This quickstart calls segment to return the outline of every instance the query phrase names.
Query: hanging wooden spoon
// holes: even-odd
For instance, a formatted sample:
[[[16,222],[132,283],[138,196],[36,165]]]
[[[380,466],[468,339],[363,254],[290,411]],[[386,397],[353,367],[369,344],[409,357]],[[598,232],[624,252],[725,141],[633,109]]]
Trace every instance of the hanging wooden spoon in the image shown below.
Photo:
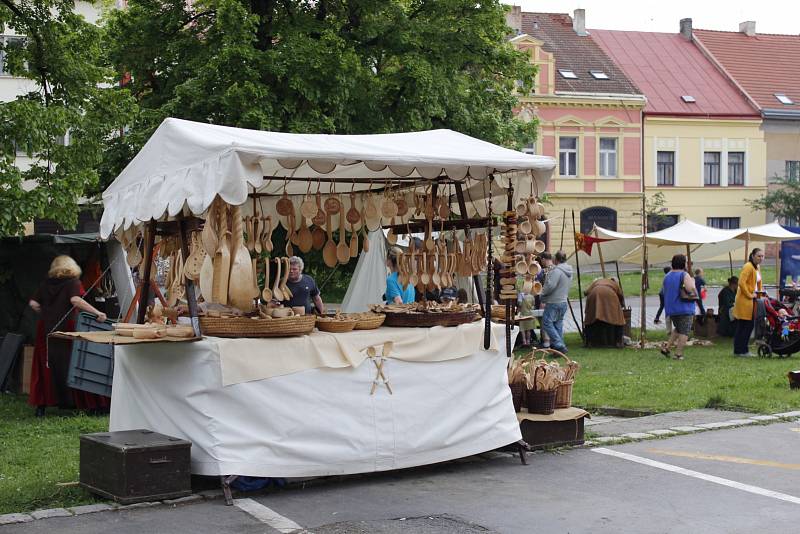
[[[265,261],[265,271],[264,288],[261,294],[262,298],[265,302],[271,301],[273,297],[273,293],[269,286],[270,282],[270,265],[271,259],[267,258]]]
[[[441,267],[440,261],[440,257],[438,253],[434,255],[434,262],[433,273],[431,278],[432,282],[437,289],[441,290],[442,279],[439,270],[440,265]]]
[[[311,249],[313,244],[313,240],[311,232],[308,227],[306,223],[306,219],[305,215],[301,215],[301,225],[300,229],[298,233],[298,246],[301,252],[308,253]]]
[[[305,197],[303,202],[300,207],[300,212],[303,217],[309,219],[313,218],[316,214],[318,209],[317,204],[314,199],[307,194]]]
[[[391,219],[391,226],[386,236],[387,240],[387,242],[391,245],[395,245],[397,242],[397,234],[395,234],[393,226],[394,226],[395,222],[395,220],[393,216]]]
[[[360,219],[362,222],[361,228],[362,234],[362,251],[366,254],[369,250],[369,241],[367,233],[365,214],[365,209],[362,201],[361,217]]]
[[[292,247],[294,232],[294,219],[293,215],[290,215],[288,220],[289,228],[286,237],[285,253],[289,257],[294,255],[293,245]]]
[[[423,287],[427,287],[431,281],[431,277],[428,271],[428,257],[426,252],[423,252],[422,257],[422,271],[420,277],[420,281]]]
[[[217,209],[218,211],[218,202],[216,197],[208,209],[208,210],[201,236],[202,245],[208,255],[213,256],[218,248],[218,236],[219,234]]]
[[[358,237],[358,232],[355,231],[351,222],[351,227],[350,250],[350,254],[351,258],[355,258],[359,256]]]
[[[284,273],[282,281],[281,289],[285,300],[289,300],[292,298],[293,294],[287,285],[290,268],[290,258],[286,257],[287,258],[281,258],[278,260],[282,260],[284,264]]]
[[[271,253],[274,249],[271,237],[274,228],[271,216],[266,216],[265,235],[265,239],[263,247],[266,252]]]
[[[331,219],[330,214],[326,214],[327,235],[328,239],[323,249],[323,257],[324,263],[330,268],[337,266],[337,248],[333,238],[330,219]]]
[[[344,210],[340,210],[339,215],[339,224],[340,228],[339,233],[339,243],[337,247],[337,260],[342,264],[348,263],[350,256],[350,249],[348,244],[347,244],[345,232],[345,221]]]
[[[278,301],[282,301],[286,300],[283,292],[281,288],[281,265],[282,263],[280,258],[275,258],[267,261],[276,261],[276,277],[273,285],[272,292],[273,298]]]

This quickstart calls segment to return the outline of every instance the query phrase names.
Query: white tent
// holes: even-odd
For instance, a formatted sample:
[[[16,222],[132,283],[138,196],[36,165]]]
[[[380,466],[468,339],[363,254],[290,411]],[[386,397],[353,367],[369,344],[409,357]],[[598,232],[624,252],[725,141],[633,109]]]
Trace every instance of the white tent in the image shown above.
[[[390,134],[356,135],[297,134],[242,129],[168,118],[161,124],[141,150],[103,194],[104,210],[100,230],[104,239],[113,232],[154,219],[159,220],[182,213],[202,216],[216,195],[232,205],[244,205],[250,193],[302,195],[312,192],[344,194],[372,189],[373,185],[387,183],[424,188],[440,177],[470,187],[475,180],[484,181],[492,173],[502,185],[508,179],[503,173],[534,181],[536,190],[544,191],[555,166],[554,158],[531,155],[497,146],[450,130]]]
[[[686,253],[688,247],[693,261],[706,261],[743,247],[746,241],[753,242],[776,242],[788,240],[800,239],[800,234],[793,233],[774,223],[739,229],[719,229],[684,220],[669,228],[646,234],[645,239],[647,244],[649,263],[660,263],[669,261],[674,254]],[[578,252],[581,265],[600,264],[600,249],[605,262],[613,262],[642,263],[642,235],[617,232],[595,226],[590,235],[611,240],[594,245],[591,256]]]

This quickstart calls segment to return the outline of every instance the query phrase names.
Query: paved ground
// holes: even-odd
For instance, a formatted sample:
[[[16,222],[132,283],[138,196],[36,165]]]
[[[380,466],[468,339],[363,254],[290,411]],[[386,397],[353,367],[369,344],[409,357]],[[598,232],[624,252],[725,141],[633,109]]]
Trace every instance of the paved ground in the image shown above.
[[[61,533],[65,534],[166,532],[185,533],[240,532],[244,533],[313,532],[318,534],[393,533],[419,533],[432,534],[486,532],[694,533],[797,532],[800,502],[796,471],[800,470],[800,423],[784,422],[711,431],[619,445],[533,454],[527,467],[521,465],[516,457],[496,453],[417,469],[341,479],[270,493],[254,494],[239,501],[239,507],[226,507],[220,499],[175,507],[163,506],[134,510],[105,512],[70,518],[54,518],[0,527],[2,534]],[[662,424],[694,422],[710,419],[710,414],[697,413],[695,419],[663,419]],[[654,420],[644,418],[643,424],[633,429],[644,430]]]

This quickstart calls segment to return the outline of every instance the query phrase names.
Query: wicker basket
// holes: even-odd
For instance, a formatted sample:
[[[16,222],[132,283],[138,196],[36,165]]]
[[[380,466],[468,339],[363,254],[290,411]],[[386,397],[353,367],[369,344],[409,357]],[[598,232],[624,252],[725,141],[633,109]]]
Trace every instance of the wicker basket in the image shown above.
[[[477,313],[473,311],[466,311],[462,312],[421,313],[398,313],[386,312],[385,326],[398,327],[422,327],[445,326],[457,326],[461,324],[470,323],[476,319]]]
[[[386,314],[364,313],[354,317],[357,321],[354,330],[370,330],[379,328],[383,324],[386,319]]]
[[[511,392],[513,405],[516,412],[520,412],[522,407],[525,403],[525,397],[526,387],[524,383],[517,383],[515,384],[509,384]]]
[[[233,338],[253,338],[286,337],[310,334],[313,330],[316,318],[312,315],[307,316],[295,316],[282,318],[260,319],[245,317],[220,318],[216,317],[200,317],[200,327],[204,335]]]
[[[506,307],[505,303],[500,305],[492,305],[491,310],[491,318],[498,320],[505,320],[506,316]]]
[[[556,389],[548,391],[526,390],[526,396],[528,411],[530,413],[548,415],[554,413],[555,409],[555,402],[557,391]]]
[[[555,408],[558,409],[567,408],[571,407],[574,379],[572,379],[561,383],[556,390]]]
[[[332,333],[343,333],[352,331],[358,322],[355,320],[328,320],[326,321],[320,320],[316,322],[316,326],[320,331]]]

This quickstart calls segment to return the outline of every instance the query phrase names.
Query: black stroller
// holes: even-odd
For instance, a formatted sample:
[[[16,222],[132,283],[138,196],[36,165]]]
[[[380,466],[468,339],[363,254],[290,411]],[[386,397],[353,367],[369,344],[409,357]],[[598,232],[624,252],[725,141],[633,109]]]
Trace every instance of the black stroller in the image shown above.
[[[796,352],[800,352],[800,317],[794,316],[778,300],[770,300],[767,296],[755,300],[754,319],[754,335],[757,352],[760,357],[768,357],[775,356],[783,358],[789,357]]]

